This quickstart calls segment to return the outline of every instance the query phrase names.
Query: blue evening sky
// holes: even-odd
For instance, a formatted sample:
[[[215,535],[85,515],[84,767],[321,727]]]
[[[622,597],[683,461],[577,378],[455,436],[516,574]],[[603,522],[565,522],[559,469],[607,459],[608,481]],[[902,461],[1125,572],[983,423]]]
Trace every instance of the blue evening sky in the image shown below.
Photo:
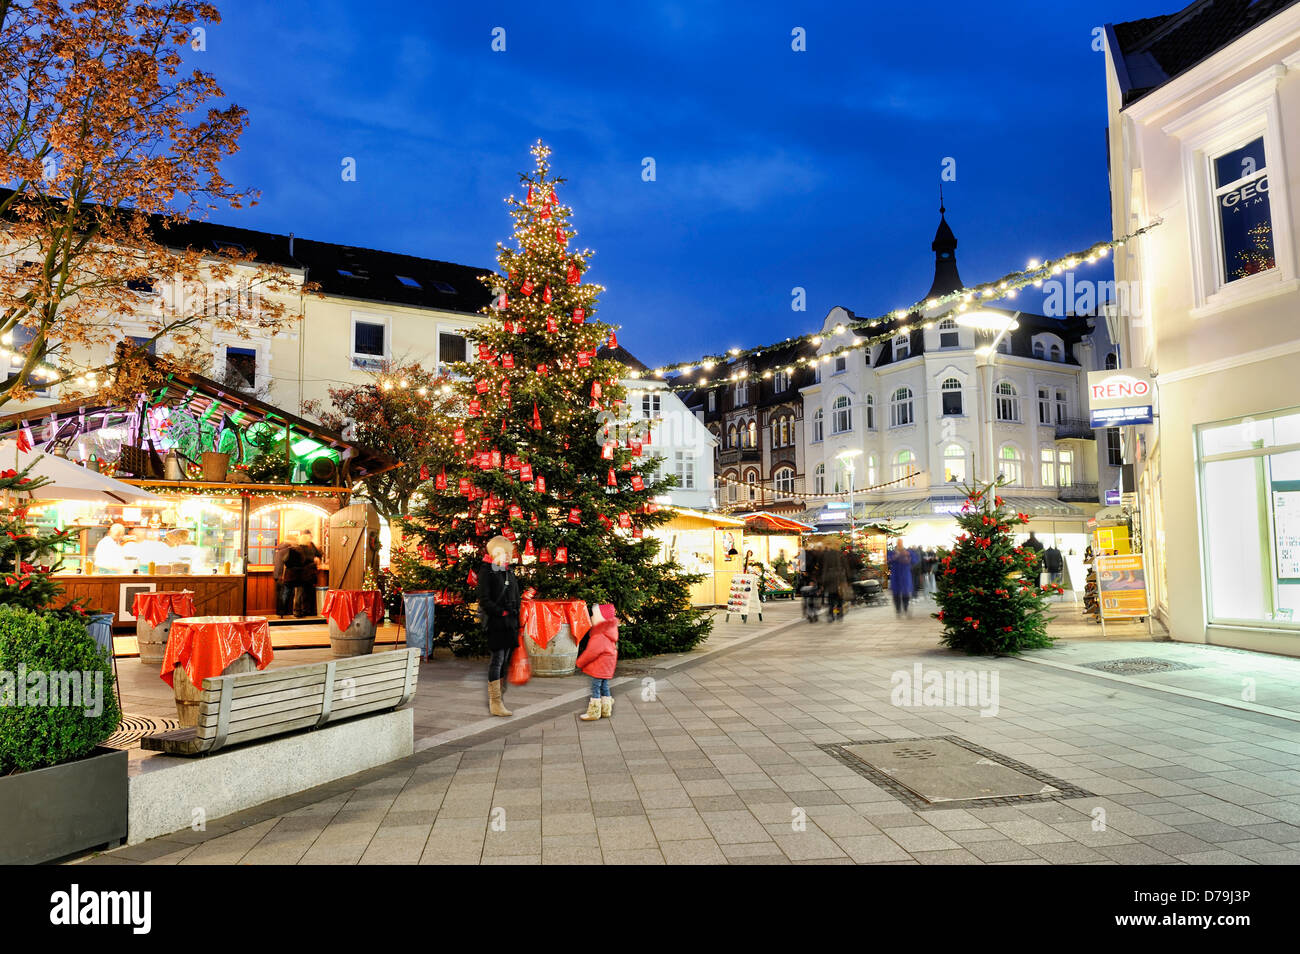
[[[256,208],[213,214],[214,221],[491,268],[511,226],[502,201],[530,166],[529,145],[540,136],[553,147],[555,171],[571,180],[563,195],[574,210],[579,244],[596,250],[589,278],[607,287],[599,318],[621,326],[619,341],[652,366],[814,330],[835,304],[869,317],[915,301],[930,287],[941,161],[956,159],[956,180],[944,186],[962,277],[969,285],[1109,237],[1104,55],[1091,49],[1093,27],[1176,11],[1175,0],[967,3],[436,3],[389,0],[217,0],[224,18],[189,61],[214,73],[230,97],[250,111],[250,126],[225,171],[234,182],[263,190]],[[791,288],[807,290],[807,312],[791,311]],[[341,180],[343,157],[356,158],[357,182]],[[790,49],[794,27],[806,29],[807,52]],[[506,30],[506,52],[491,51],[493,28]],[[641,180],[645,156],[656,160],[657,181]]]

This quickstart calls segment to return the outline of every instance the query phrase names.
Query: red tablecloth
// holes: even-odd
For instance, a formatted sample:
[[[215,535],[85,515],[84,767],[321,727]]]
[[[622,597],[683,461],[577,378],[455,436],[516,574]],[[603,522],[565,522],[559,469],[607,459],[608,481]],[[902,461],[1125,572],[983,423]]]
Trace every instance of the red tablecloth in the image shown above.
[[[539,647],[544,648],[557,633],[561,625],[567,623],[570,627],[573,640],[577,643],[588,631],[592,625],[586,604],[581,600],[542,600],[522,599],[521,603],[520,622],[521,632],[533,640]]]
[[[133,598],[132,615],[145,620],[152,626],[157,626],[164,622],[169,612],[181,617],[193,617],[196,613],[192,591],[139,592]]]
[[[373,624],[378,625],[383,616],[384,608],[379,590],[331,590],[327,592],[324,607],[324,615],[340,629],[347,629],[359,613],[365,612]]]
[[[178,619],[173,623],[160,673],[162,679],[172,686],[174,667],[183,666],[192,685],[201,689],[203,679],[221,675],[225,668],[245,652],[251,654],[260,669],[265,669],[273,659],[268,623],[266,617],[248,616],[212,616]]]

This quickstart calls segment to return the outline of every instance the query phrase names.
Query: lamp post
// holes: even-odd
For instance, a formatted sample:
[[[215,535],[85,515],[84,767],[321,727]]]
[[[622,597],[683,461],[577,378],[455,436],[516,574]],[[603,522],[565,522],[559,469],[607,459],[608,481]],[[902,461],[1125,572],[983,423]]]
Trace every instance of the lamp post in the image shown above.
[[[954,321],[960,326],[973,328],[980,331],[997,332],[991,345],[976,348],[976,357],[985,357],[986,361],[979,367],[987,369],[981,388],[986,411],[987,475],[989,483],[995,482],[997,473],[994,450],[994,435],[993,428],[994,410],[992,392],[992,375],[1001,339],[1009,331],[1018,327],[1019,311],[1009,317],[1004,313],[988,310],[977,310],[954,315]]]
[[[850,544],[852,541],[855,530],[854,509],[854,459],[864,452],[859,449],[847,449],[837,454],[836,458],[843,466],[847,474],[849,487],[848,492],[850,515]]]

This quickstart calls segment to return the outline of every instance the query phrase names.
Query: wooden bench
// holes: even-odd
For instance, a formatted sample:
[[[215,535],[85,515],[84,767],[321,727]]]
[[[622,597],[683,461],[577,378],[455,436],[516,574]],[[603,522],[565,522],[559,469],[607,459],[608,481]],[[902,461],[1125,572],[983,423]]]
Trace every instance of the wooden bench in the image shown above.
[[[414,696],[418,680],[419,650],[405,649],[315,663],[204,679],[197,726],[142,737],[142,749],[177,755],[204,755],[234,745],[301,730],[318,728],[344,719],[401,707]]]

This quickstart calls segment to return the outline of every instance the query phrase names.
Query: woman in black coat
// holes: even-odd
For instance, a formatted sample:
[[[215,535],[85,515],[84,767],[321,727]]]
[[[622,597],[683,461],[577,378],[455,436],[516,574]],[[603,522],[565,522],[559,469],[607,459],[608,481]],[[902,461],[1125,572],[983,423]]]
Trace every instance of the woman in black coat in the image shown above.
[[[503,536],[496,536],[489,541],[486,548],[488,557],[479,568],[477,588],[479,615],[484,628],[491,657],[488,674],[490,713],[495,716],[511,716],[502,701],[505,680],[511,656],[519,641],[520,585],[511,565],[514,554],[513,544]]]

